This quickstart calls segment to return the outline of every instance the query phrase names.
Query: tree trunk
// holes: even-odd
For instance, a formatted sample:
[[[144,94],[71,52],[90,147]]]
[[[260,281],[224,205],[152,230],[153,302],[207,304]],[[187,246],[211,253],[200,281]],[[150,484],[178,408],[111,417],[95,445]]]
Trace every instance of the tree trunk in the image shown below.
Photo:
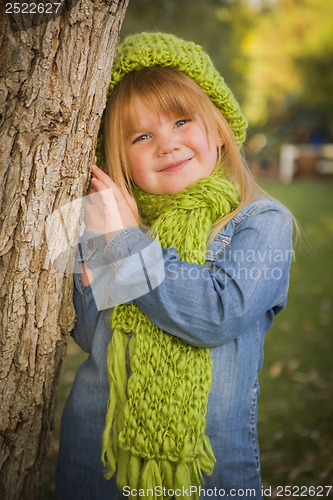
[[[100,119],[106,102],[106,94],[119,33],[128,0],[57,0],[62,2],[57,13],[46,18],[38,14],[5,14],[5,2],[3,2],[0,23],[0,126],[0,156],[1,160],[0,181],[0,219],[1,229],[0,252],[0,322],[2,330],[0,341],[0,498],[4,500],[35,500],[41,497],[43,466],[52,427],[60,366],[65,352],[69,333],[73,326],[75,315],[72,303],[72,275],[56,271],[48,256],[46,218],[59,207],[81,197],[86,193]]]

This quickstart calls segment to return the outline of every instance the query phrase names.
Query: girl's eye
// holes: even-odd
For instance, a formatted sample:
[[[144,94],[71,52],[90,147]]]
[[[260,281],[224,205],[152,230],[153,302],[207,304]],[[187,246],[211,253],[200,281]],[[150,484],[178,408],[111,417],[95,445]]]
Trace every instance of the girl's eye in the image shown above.
[[[188,119],[181,119],[183,120],[178,120],[175,124],[175,128],[177,128],[181,126],[190,121],[192,120]]]
[[[142,141],[144,140],[150,137],[148,136],[150,135],[144,134],[141,135],[137,137],[133,140],[132,144],[136,144],[134,143]]]

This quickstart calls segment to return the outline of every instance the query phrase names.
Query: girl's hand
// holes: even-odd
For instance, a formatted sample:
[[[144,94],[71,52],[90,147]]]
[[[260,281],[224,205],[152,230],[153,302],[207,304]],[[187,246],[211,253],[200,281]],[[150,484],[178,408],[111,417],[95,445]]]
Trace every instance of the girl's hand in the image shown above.
[[[138,213],[135,200],[131,197],[115,184],[109,176],[95,165],[92,166],[92,176],[89,194],[87,201],[85,219],[87,229],[104,234],[107,242],[111,239],[112,233],[125,227],[138,225]]]

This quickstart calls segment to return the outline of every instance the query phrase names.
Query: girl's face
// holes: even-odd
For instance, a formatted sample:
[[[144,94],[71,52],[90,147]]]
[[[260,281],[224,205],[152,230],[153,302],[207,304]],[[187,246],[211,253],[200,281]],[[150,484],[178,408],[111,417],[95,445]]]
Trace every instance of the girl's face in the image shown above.
[[[199,117],[190,119],[185,116],[174,116],[170,117],[158,114],[146,105],[140,98],[136,98],[135,102],[138,119],[129,139],[127,151],[132,177],[136,185],[146,192],[153,194],[174,194],[202,178],[208,176],[212,173],[217,162],[217,146],[211,137],[207,135],[203,123]]]

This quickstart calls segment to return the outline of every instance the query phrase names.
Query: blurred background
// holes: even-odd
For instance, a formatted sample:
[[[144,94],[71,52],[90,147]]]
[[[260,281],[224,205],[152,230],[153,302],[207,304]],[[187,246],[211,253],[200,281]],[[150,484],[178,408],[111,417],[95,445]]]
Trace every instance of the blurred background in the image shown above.
[[[333,0],[130,0],[120,39],[131,33],[142,31],[165,31],[198,43],[205,48],[239,101],[250,124],[245,150],[251,168],[259,183],[267,192],[281,201],[292,211],[301,227],[301,237],[295,248],[295,256],[292,264],[290,290],[287,308],[276,319],[266,338],[264,366],[260,375],[259,421],[258,425],[264,486],[324,486],[333,484],[333,449],[332,400],[333,372],[332,353],[333,198]],[[56,464],[61,413],[78,367],[86,356],[71,339],[61,376],[57,414],[45,475],[45,499],[54,499],[54,472]]]

